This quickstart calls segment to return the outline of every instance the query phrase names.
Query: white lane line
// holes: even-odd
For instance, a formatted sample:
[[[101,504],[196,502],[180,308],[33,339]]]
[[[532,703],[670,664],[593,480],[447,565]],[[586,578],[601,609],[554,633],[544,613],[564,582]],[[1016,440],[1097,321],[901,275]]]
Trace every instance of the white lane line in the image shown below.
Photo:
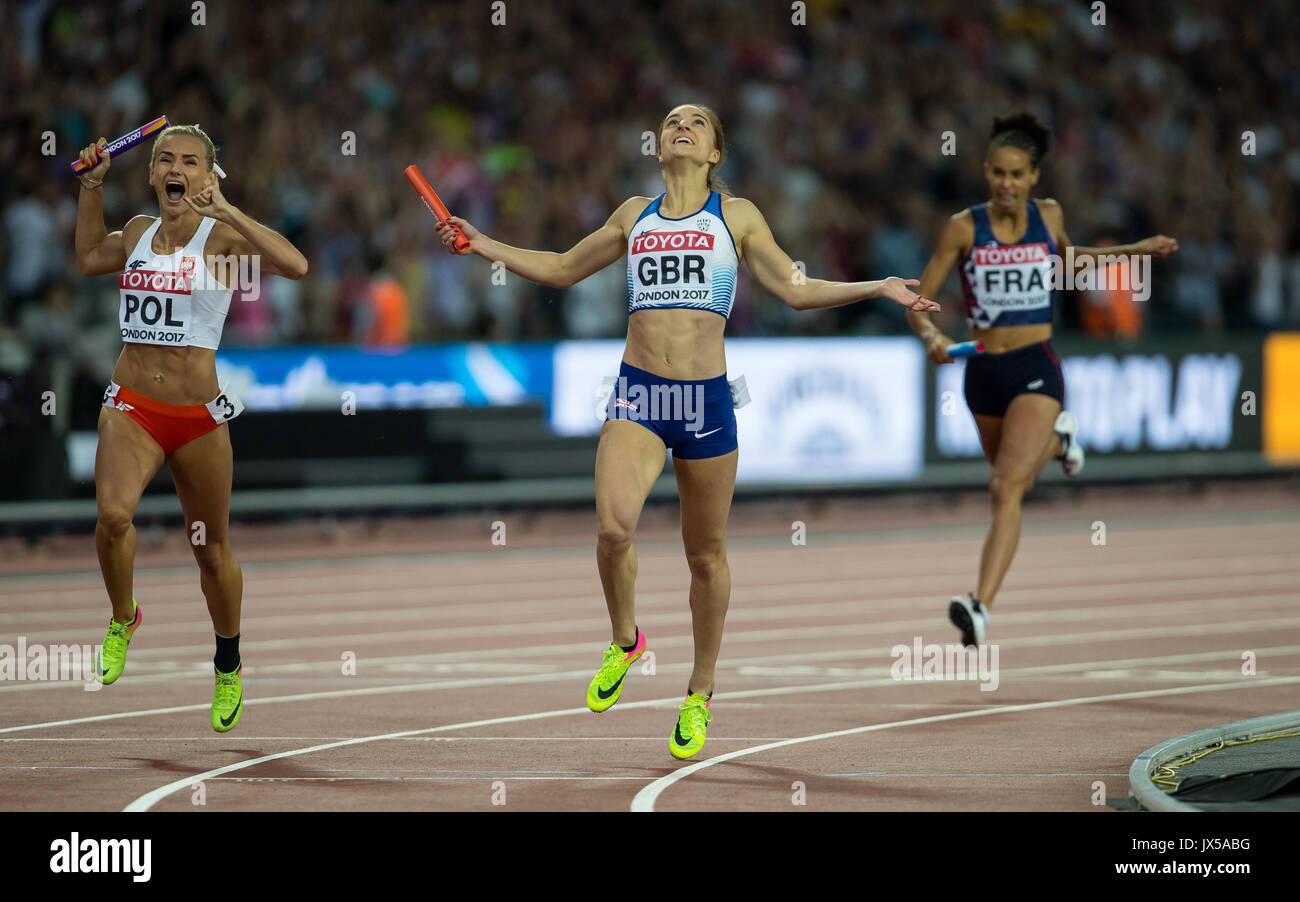
[[[350,596],[364,591],[370,598],[377,594],[389,601],[410,598],[413,607],[459,600],[473,606],[508,606],[520,602],[514,597],[520,581],[473,581],[461,586],[447,586],[441,576],[436,582],[438,588],[430,588],[428,578],[416,585],[376,586],[372,577],[367,584],[351,587],[347,574],[316,574],[291,597],[317,599],[323,596]],[[1198,564],[1208,569],[1206,576],[1258,572],[1285,557],[1260,546],[1261,540],[1247,544],[1253,555],[1220,559],[1204,554],[1188,553],[1190,549],[1176,546],[1185,560],[1153,562],[1149,553],[1137,562],[1117,557],[1116,552],[1108,552],[1108,571],[1124,576],[1134,567],[1147,567],[1149,574],[1194,576]],[[931,549],[925,554],[924,567],[911,574],[911,557],[900,561],[896,555],[878,563],[859,556],[851,566],[866,571],[873,585],[889,580],[911,582],[920,574],[933,579],[945,579],[966,573],[966,565],[958,561],[936,563]],[[1038,549],[1024,567],[1017,570],[1016,583],[1034,589],[1035,576],[1042,574],[1068,584],[1091,576],[1094,569],[1072,566],[1078,557],[1072,552],[1067,556],[1048,548]],[[788,567],[767,554],[741,567],[745,575],[735,588],[763,588],[788,573]],[[543,576],[528,580],[529,587],[546,586],[565,597],[573,594],[570,588],[590,588],[590,577],[576,574],[569,576]],[[278,575],[270,574],[260,577],[250,588],[246,607],[251,611],[267,584],[282,580]],[[187,582],[154,587],[140,572],[138,584],[171,594],[196,588]],[[191,609],[192,601],[167,602],[160,600],[151,603],[154,609],[168,614],[173,609]],[[33,612],[29,603],[20,613],[0,613],[0,622],[30,618]],[[70,610],[51,611],[48,603],[36,608],[56,618],[85,616]],[[670,592],[658,589],[658,584],[676,585],[647,573],[648,583],[643,592]],[[828,549],[800,549],[800,555],[824,556]],[[286,594],[271,587],[267,597],[284,598]],[[883,576],[873,571],[877,566],[887,566],[890,576]],[[845,569],[837,555],[835,571]],[[554,605],[555,599],[545,599],[535,603]],[[1181,563],[1188,572],[1174,572]],[[849,574],[860,581],[862,574]],[[0,608],[6,606],[0,593]],[[738,565],[744,556],[736,554]]]
[[[81,723],[93,722],[133,717],[185,712],[210,709],[210,704],[198,704],[167,707],[120,713],[67,719],[64,720],[20,725],[0,728],[0,734],[8,733]]]
[[[421,629],[371,633],[354,631],[317,636],[245,641],[240,644],[246,653],[327,646],[355,649],[374,643],[437,641],[562,632],[588,632],[597,637],[603,629],[592,616],[569,620]],[[893,606],[915,611],[920,605],[946,613],[946,602],[938,607],[934,593],[920,595],[753,608],[731,611],[728,623],[754,622],[765,623],[849,614],[858,622],[838,627],[838,632],[884,632],[906,628],[909,636],[923,625],[937,626],[943,621],[938,616],[922,615],[906,620],[882,621],[872,619]],[[999,623],[1022,624],[1081,621],[1149,616],[1188,616],[1193,614],[1223,612],[1230,604],[1235,611],[1245,602],[1252,605],[1294,601],[1294,592],[1274,593],[1237,592],[1227,596],[1135,604],[1076,606],[1012,612],[1000,615]],[[135,660],[211,654],[212,644],[181,646],[143,647],[133,654]],[[668,629],[683,623],[683,612],[674,609],[640,615],[639,621]],[[774,630],[774,635],[795,637],[801,628],[793,627]],[[727,632],[728,641],[747,634]],[[1132,597],[1121,590],[1116,598]],[[53,633],[40,637],[50,642]],[[811,627],[816,631],[824,631],[827,627]],[[75,637],[72,632],[57,635]],[[500,650],[499,644],[488,652]]]
[[[1106,660],[1106,669],[1096,672],[1109,674],[1128,674],[1131,679],[1149,679],[1154,675],[1177,675],[1188,678],[1234,678],[1241,675],[1239,666],[1220,672],[1174,672],[1122,669],[1137,666],[1152,667],[1156,665],[1182,664],[1227,659],[1239,663],[1241,658],[1236,652],[1212,651],[1161,656],[1146,656],[1137,658]],[[826,677],[862,677],[891,672],[889,666],[870,668],[830,668],[807,665],[759,666],[733,661],[738,676],[768,676],[788,678],[793,676]],[[1037,666],[1032,668],[1036,675],[1078,672],[1081,668],[1079,661],[1059,664]],[[1035,637],[1033,642],[1017,641],[1000,644],[1000,648],[1010,652],[1027,645],[1054,644],[1053,639],[1070,641],[1071,637],[1045,637]],[[1252,649],[1257,657],[1300,654],[1300,645]],[[1205,630],[1219,633],[1223,630],[1217,625]],[[1094,641],[1098,634],[1085,634],[1092,638],[1083,641]],[[888,650],[878,649],[880,656],[885,656]],[[1019,668],[1020,673],[1029,668]]]
[[[127,806],[124,811],[147,810],[163,798],[194,783],[266,762],[345,746],[469,729],[489,725],[520,722],[591,713],[586,707],[532,713],[354,738],[325,743],[246,760],[171,783],[138,798]],[[728,699],[758,698],[782,695],[841,691],[901,684],[890,677],[879,679],[850,681],[830,684],[782,686],[727,693]],[[681,698],[675,695],[667,698],[621,703],[620,709],[634,709],[656,707],[675,707]],[[1300,682],[1300,677],[1262,679],[1254,678],[1243,684],[1257,687],[1287,682]],[[1183,687],[1176,689],[1152,690],[1151,695],[1176,694],[1193,690]],[[1030,667],[1018,670],[1002,671],[1002,676],[1031,673],[1039,669]],[[1079,669],[1096,669],[1105,662],[1080,662]],[[911,722],[922,723],[945,719],[949,716],[925,718]],[[781,744],[753,747],[760,750]],[[970,716],[977,712],[964,712],[961,716]],[[900,726],[910,722],[898,722],[891,726]],[[1051,707],[1056,703],[1037,703]],[[1011,710],[1018,706],[1011,706],[1000,710]],[[781,742],[808,741],[796,739]],[[1104,696],[1099,699],[1123,696]]]
[[[1162,627],[1075,634],[1049,634],[1012,640],[1006,647],[1013,650],[1017,646],[1054,645],[1160,637],[1214,635],[1295,625],[1299,618],[1282,618],[1226,624],[1197,624],[1175,627]],[[467,688],[562,680],[588,674],[585,670],[511,677],[414,683],[290,695],[247,700],[247,705],[302,701],[384,693]],[[0,728],[0,735],[57,726],[200,710],[211,706],[197,704],[90,716]],[[830,657],[889,656],[889,648],[867,649],[856,648],[844,651],[767,656],[733,659],[724,665],[724,671],[779,660],[810,660]],[[1183,663],[1227,657],[1236,661],[1239,652],[1212,651],[1201,653],[1121,659],[1099,664],[1126,667],[1159,664]],[[1031,673],[1043,675],[1093,669],[1099,662],[1076,662],[1003,670],[1004,674]],[[1292,653],[1296,646],[1256,649],[1257,655]],[[688,663],[663,663],[658,669],[671,672],[689,669]],[[782,638],[798,638],[808,631],[777,631]],[[831,627],[818,630],[842,632],[841,628]],[[728,698],[738,697],[735,693],[726,692]],[[747,634],[730,637],[733,642]],[[690,637],[684,637],[677,645],[689,641]],[[785,679],[795,674],[781,674]],[[887,685],[892,679],[878,684]]]
[[[439,537],[431,537],[428,547],[392,553],[362,553],[324,558],[317,556],[286,556],[244,561],[245,570],[292,569],[305,577],[335,569],[367,567],[388,572],[418,568],[436,554],[440,565],[452,567],[479,565],[486,555],[491,555],[495,565],[520,565],[589,553],[593,545],[584,528],[583,537],[568,544],[551,544],[486,551],[478,548],[439,549]],[[1203,537],[1207,542],[1221,544],[1222,529],[1232,526],[1237,532],[1262,531],[1266,538],[1277,535],[1277,527],[1297,521],[1293,506],[1259,509],[1168,511],[1150,514],[1111,513],[1106,519],[1124,533],[1129,548],[1147,538],[1155,541],[1140,547],[1178,549]],[[817,533],[819,546],[839,551],[845,545],[875,548],[886,545],[932,544],[933,540],[956,542],[987,531],[987,519],[974,517],[967,523],[954,523],[937,519],[903,527],[872,529],[829,528]],[[728,543],[741,551],[761,553],[788,540],[788,528],[785,533],[761,531],[739,523],[734,526]],[[89,562],[85,569],[70,571],[36,571],[0,576],[0,586],[21,581],[84,580],[88,587],[99,588],[99,574]],[[1035,528],[1027,540],[1073,534],[1079,519],[1065,514],[1039,517],[1033,508],[1026,510],[1026,523]],[[680,551],[680,537],[666,529],[646,531],[637,544],[649,550]],[[176,562],[139,567],[137,573],[193,572],[194,562],[179,557]],[[1180,541],[1166,541],[1173,533],[1179,535]]]
[[[217,777],[209,779],[216,782],[257,783],[318,782],[337,783],[372,782],[436,782],[485,783],[495,778],[502,781],[516,782],[525,781],[644,781],[646,776],[518,776],[507,774],[486,773],[478,777],[455,776],[417,776],[373,777],[369,776],[349,777]]]
[[[1146,638],[1236,633],[1296,626],[1300,618],[1274,618],[1261,620],[1139,628],[1068,634],[1061,633],[1023,637],[1012,637],[999,644],[1008,649],[1100,641],[1115,642]],[[924,628],[937,626],[932,617],[909,621],[730,632],[726,637],[731,644],[820,637],[881,632],[911,635]],[[361,658],[361,664],[368,669],[376,665],[427,663],[436,669],[450,666],[455,659],[508,657],[519,658],[590,651],[591,642],[562,645],[482,649],[473,651]],[[731,658],[720,665],[725,671],[751,675],[738,669],[753,662],[802,661],[889,656],[890,648],[858,648],[746,658]],[[1208,602],[1131,605],[1113,613],[1137,617],[1147,612],[1187,615],[1219,607],[1219,600]],[[248,676],[327,670],[336,675],[339,663],[333,660],[247,666]],[[1098,611],[1075,611],[1008,614],[999,622],[1010,625],[1069,619],[1102,619]],[[68,689],[84,691],[79,681],[0,682],[0,692]],[[138,675],[132,683],[167,681],[211,676],[205,665],[196,664],[182,670]],[[694,640],[689,634],[677,636],[657,634],[652,651],[689,646]],[[1261,596],[1272,601],[1292,599],[1291,595]],[[1239,603],[1236,609],[1239,613],[1250,606]],[[147,662],[153,666],[176,662]],[[1286,646],[1272,651],[1290,652]]]
[[[821,775],[828,777],[968,777],[1027,777],[1031,778],[1046,777],[1077,777],[1100,776],[1127,777],[1127,772],[1060,773],[1017,773],[995,772],[986,773],[968,772],[918,772],[914,773],[896,772],[862,772],[858,773],[834,773]]]
[[[1108,552],[1108,561],[1128,563],[1128,554],[1135,550],[1143,552],[1149,561],[1152,554],[1161,549],[1169,549],[1185,555],[1191,550],[1193,560],[1204,560],[1208,555],[1198,553],[1199,546],[1188,547],[1187,543],[1198,540],[1199,534],[1185,529],[1183,541],[1179,542],[1154,545],[1135,545],[1133,541],[1129,541],[1126,548]],[[876,544],[872,544],[859,549],[861,564],[868,566],[887,566],[893,569],[897,568],[900,560],[911,561],[914,556],[902,553],[905,549],[896,549]],[[820,547],[801,550],[801,554],[822,555],[830,554],[838,557],[842,555],[843,547],[834,543],[839,534],[828,534],[818,538],[827,542]],[[771,557],[770,550],[764,546],[755,548],[751,550],[740,545],[741,539],[737,536],[737,541],[733,543],[736,558],[741,561],[746,555],[766,560]],[[65,590],[61,590],[61,594],[76,596],[85,592],[98,592],[97,575],[88,572],[87,577],[91,579],[84,588]],[[1277,539],[1276,530],[1264,533],[1259,539],[1252,542],[1247,539],[1247,546],[1257,553],[1267,549],[1269,538]],[[520,559],[499,561],[494,567],[503,567],[507,568],[535,566],[535,562]],[[300,578],[294,575],[285,575],[274,573],[259,575],[258,584],[264,581]],[[1057,555],[1061,554],[1052,545],[1042,548],[1034,547],[1034,557]],[[587,579],[575,574],[574,576],[550,577],[542,577],[543,582],[552,579],[560,583],[572,582]],[[303,574],[302,580],[317,580],[331,576],[330,571],[317,571]],[[7,606],[6,582],[10,577],[0,577],[0,608]],[[188,578],[168,583],[174,589],[192,588],[193,579]],[[923,555],[933,569],[935,559],[933,545],[927,545]],[[16,589],[23,599],[30,601],[31,585],[17,585]],[[147,582],[150,572],[162,572],[148,568],[142,568],[136,573],[142,582]],[[844,544],[851,544],[864,542],[862,534],[844,534],[849,537]],[[188,573],[192,573],[192,563],[166,569]],[[1223,525],[1216,527],[1216,535],[1207,536],[1217,545],[1211,547],[1211,552],[1220,546],[1220,540],[1217,536]],[[406,572],[413,573],[428,572],[430,567],[407,567]],[[290,566],[293,562],[264,564],[271,570],[282,566]],[[471,580],[465,583],[465,588],[470,590],[477,585],[476,581]],[[674,553],[680,553],[675,542],[666,542]],[[878,560],[874,557],[874,552],[889,553]],[[1126,534],[1126,540],[1135,540],[1139,537],[1134,534]],[[372,586],[359,587],[357,591],[374,590]],[[1073,528],[1071,523],[1062,521],[1063,528]],[[771,538],[763,538],[768,546],[776,540]],[[383,560],[375,560],[376,569],[382,566]],[[14,576],[15,580],[26,581],[28,577]],[[933,528],[921,531],[930,536],[933,532]],[[342,579],[348,579],[347,574],[336,574]],[[359,562],[369,561],[371,558],[357,558]],[[1227,558],[1222,563],[1231,564],[1233,559]],[[542,559],[556,560],[553,555]],[[1035,537],[1027,537],[1027,542],[1031,542]],[[1053,535],[1037,537],[1048,539]],[[300,595],[310,595],[310,592],[304,592]],[[404,590],[409,587],[402,586],[399,590]],[[1153,535],[1162,535],[1158,531]],[[945,556],[940,556],[939,560],[943,560]],[[514,554],[521,553],[517,549]],[[1264,547],[1257,547],[1262,543]],[[947,572],[941,569],[941,573]],[[15,598],[21,597],[15,594]]]
[[[788,739],[730,752],[688,765],[657,779],[640,790],[634,798],[630,810],[636,812],[653,811],[656,800],[670,786],[702,770],[737,758],[798,744],[896,728],[1009,713],[1058,708],[1105,702],[1131,700],[1196,693],[1300,683],[1300,677],[1280,677],[1268,679],[1244,681],[1228,684],[1217,683],[1157,690],[1151,690],[1002,706],[870,725]]]
[[[86,766],[74,765],[68,766],[46,765],[0,765],[0,769],[33,770],[127,770],[145,769],[143,766],[118,767],[112,766]]]
[[[1261,542],[1277,536],[1277,526],[1296,522],[1295,510],[1289,507],[1261,509],[1167,511],[1151,514],[1112,514],[1107,520],[1125,535],[1125,546],[1109,553],[1114,554],[1133,549],[1151,551],[1166,549],[1188,551],[1188,545],[1202,541],[1216,549],[1222,547],[1222,529],[1232,526],[1238,534],[1253,530],[1262,533]],[[495,567],[513,568],[589,554],[592,542],[586,539],[568,544],[486,551],[475,549],[440,550],[432,539],[429,547],[393,554],[358,554],[327,558],[299,556],[245,561],[247,571],[291,569],[299,572],[274,578],[310,577],[336,570],[364,567],[385,572],[424,570],[429,557],[437,555],[440,567],[478,567],[486,554],[493,557]],[[807,555],[822,551],[839,555],[845,545],[864,549],[868,554],[887,545],[926,545],[923,554],[933,559],[934,541],[958,542],[987,531],[986,519],[972,519],[970,523],[924,522],[901,528],[847,530],[840,528],[818,533],[818,545],[799,552]],[[741,553],[766,554],[774,546],[782,547],[787,536],[736,526],[729,544]],[[69,573],[44,571],[0,576],[0,593],[11,583],[84,579],[87,591],[99,590],[99,574],[92,568]],[[1078,518],[1065,515],[1039,517],[1029,509],[1025,522],[1035,528],[1025,542],[1074,534]],[[680,538],[666,534],[661,538],[645,535],[637,544],[648,552],[680,553]],[[193,573],[192,561],[138,568],[137,574]],[[1170,538],[1177,533],[1176,541],[1158,541]],[[20,585],[19,591],[33,591]]]
[[[518,742],[605,742],[645,741],[664,742],[664,736],[609,736],[587,737],[553,736],[469,736],[465,737],[409,737],[409,741],[434,742],[484,742],[495,741]],[[0,743],[37,742],[171,742],[226,742],[230,737],[210,734],[206,736],[188,737],[24,737],[0,738]],[[261,737],[240,735],[241,741],[252,742],[289,741],[297,742],[343,739],[350,737],[306,736],[294,737]],[[720,743],[748,741],[757,742],[773,741],[787,737],[719,737],[711,741]]]
[[[505,577],[494,564],[492,579],[477,578],[453,584],[436,562],[409,572],[315,574],[305,577],[267,572],[251,582],[246,600],[308,597],[313,600],[362,593],[388,602],[410,597],[415,604],[442,600],[478,603],[495,600],[512,602],[522,583],[534,590],[546,587],[557,599],[591,587],[592,581],[585,560],[580,568],[575,560],[573,574],[526,574],[524,579]],[[1247,573],[1294,562],[1285,554],[1294,544],[1273,534],[1271,549],[1268,537],[1246,542],[1242,555],[1226,556],[1220,540],[1213,549],[1198,549],[1183,545],[1173,546],[1182,553],[1179,558],[1153,557],[1150,549],[1119,548],[1107,551],[1107,571],[1117,574],[1188,576],[1203,570],[1207,576],[1228,572]],[[819,572],[826,570],[821,559],[836,572],[851,568],[871,572],[876,579],[914,579],[921,575],[938,578],[969,574],[969,563],[934,557],[932,549],[914,557],[888,554],[877,560],[863,553],[846,562],[841,551],[812,546],[797,549],[800,558]],[[1051,545],[1036,549],[1017,573],[1019,581],[1039,575],[1046,577],[1061,569],[1061,584],[1095,575],[1095,566],[1079,566],[1077,552]],[[739,567],[736,586],[762,586],[789,573],[789,564],[768,552],[757,553],[733,552]],[[137,571],[137,584],[162,596],[198,591],[195,579],[151,580],[146,569]],[[160,611],[191,606],[191,600],[167,600],[164,596],[151,603]],[[646,573],[647,587],[677,582],[665,573]],[[70,600],[80,600],[88,590],[101,591],[97,580],[94,585],[65,591]],[[49,612],[55,599],[43,599],[38,609]],[[76,609],[57,607],[50,613],[65,614]],[[438,583],[430,585],[429,573],[440,573]],[[22,595],[30,611],[32,589]],[[875,572],[882,565],[889,568],[883,575]],[[1218,549],[1221,558],[1205,552]],[[280,586],[284,581],[301,585]],[[0,619],[14,615],[0,612]]]
[[[647,776],[555,775],[518,775],[506,773],[483,772],[474,776],[349,776],[327,777],[235,777],[225,776],[211,779],[217,782],[254,783],[307,782],[377,782],[426,781],[480,783],[496,778],[505,781],[643,781]],[[866,773],[826,774],[821,776],[842,778],[859,777],[897,777],[954,778],[987,777],[1005,778],[1090,777],[1102,776],[1127,777],[1127,772],[1062,773]]]
[[[1108,583],[1089,583],[1088,578],[1096,574],[1096,567],[1026,566],[1015,573],[1015,584],[1003,590],[1005,596],[1050,594],[1059,603],[1144,596],[1147,586],[1164,592],[1230,590],[1247,581],[1251,590],[1292,586],[1297,576],[1296,569],[1270,570],[1265,567],[1277,561],[1277,555],[1233,561],[1227,572],[1222,561],[1206,561],[1203,575],[1184,562],[1170,561],[1165,566],[1171,573],[1164,576],[1162,566],[1149,562],[1107,567]],[[438,597],[427,588],[403,590],[417,600],[410,604],[393,604],[400,592],[383,592],[384,606],[368,608],[365,623],[422,622],[482,617],[486,609],[498,616],[575,613],[602,600],[588,578],[572,580],[576,591],[550,597],[518,599],[521,583],[486,583],[502,590],[462,604]],[[919,576],[937,584],[946,576],[933,566],[908,575],[897,575],[899,567],[893,566],[888,576],[855,574],[817,581],[818,592],[828,597],[851,595],[855,604],[907,604],[932,595],[891,597],[890,593],[916,589]],[[733,585],[733,595],[742,596],[750,610],[767,607],[788,610],[790,597],[806,589],[807,581],[783,582],[775,577],[788,575],[789,567],[780,567],[768,579],[747,569],[745,579]],[[248,634],[285,627],[332,626],[341,623],[356,624],[354,611],[302,612],[258,616],[251,613],[266,599],[246,592],[244,630]],[[84,629],[35,627],[50,620],[85,621],[84,610],[38,613],[32,610],[0,615],[0,623],[27,624],[21,628],[28,635],[39,632],[44,641],[61,641],[84,637]],[[672,584],[664,588],[642,587],[637,598],[642,610],[676,610],[685,587]],[[203,629],[206,622],[194,617],[173,618],[171,608],[193,612],[193,603],[158,605],[169,615],[167,621],[157,621],[150,631],[155,635]],[[364,591],[359,590],[304,592],[315,600],[328,595],[355,597]],[[1147,579],[1124,579],[1127,573],[1152,577]],[[1054,585],[1040,585],[1038,579],[1053,581]],[[536,594],[535,585],[528,583],[529,594]]]
[[[213,779],[238,770],[276,760],[336,748],[376,741],[395,739],[441,731],[447,731],[505,723],[512,723],[571,715],[591,714],[585,706],[581,708],[574,708],[474,721],[417,730],[402,731],[367,737],[359,737],[262,756],[217,768],[162,786],[135,799],[126,806],[122,811],[147,811],[155,804],[178,790],[186,789],[194,783]],[[661,701],[632,703],[626,707],[648,707]]]
[[[476,686],[589,678],[591,670],[587,670],[518,677],[476,679],[418,683],[310,693],[245,700],[246,707],[285,702],[297,702],[377,694],[467,688]],[[0,728],[0,734],[52,727],[144,716],[211,709],[209,704],[195,704],[99,715]]]
[[[1008,651],[1047,645],[1054,646],[1101,641],[1115,642],[1141,638],[1187,636],[1268,629],[1300,622],[1300,618],[1270,619],[1239,622],[1232,624],[1186,624],[1180,626],[1141,628],[1007,638],[999,644]],[[469,658],[518,657],[538,658],[547,655],[589,653],[592,643],[485,649],[472,651],[364,658],[365,668],[393,664],[423,664],[432,666]],[[733,657],[719,663],[720,668],[729,671],[757,662],[787,661],[806,661],[853,658],[888,658],[892,647],[866,647],[856,643],[853,647],[825,651],[749,657]],[[338,670],[338,661],[329,660],[267,665],[250,668],[250,673],[311,671],[328,669],[332,673]],[[774,638],[796,638],[792,631],[759,630],[727,633],[728,644],[769,641]],[[658,635],[650,644],[651,650],[691,647],[694,641],[690,633],[679,635]],[[1255,649],[1256,654],[1300,652],[1300,646],[1284,646],[1267,649]],[[843,627],[815,628],[815,636],[825,636],[828,632],[839,636]],[[914,621],[919,626],[934,625],[933,621]],[[1001,622],[1014,623],[1013,615],[1009,615]]]

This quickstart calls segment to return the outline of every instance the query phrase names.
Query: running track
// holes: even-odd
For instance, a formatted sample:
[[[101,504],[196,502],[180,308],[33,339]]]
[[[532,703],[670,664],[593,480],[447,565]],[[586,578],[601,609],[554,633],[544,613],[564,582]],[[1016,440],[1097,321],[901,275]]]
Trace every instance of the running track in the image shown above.
[[[435,519],[237,527],[233,539],[246,571],[242,643],[246,712],[233,733],[210,731],[211,629],[182,531],[142,532],[135,591],[145,613],[121,682],[89,693],[77,682],[0,682],[0,809],[13,810],[1096,810],[1097,782],[1110,797],[1125,796],[1131,760],[1162,739],[1216,724],[1295,708],[1300,692],[1300,509],[1294,489],[1281,483],[1198,488],[1049,491],[1027,506],[1021,549],[994,610],[990,636],[999,649],[999,686],[986,692],[974,681],[897,681],[891,675],[893,645],[956,640],[945,614],[948,596],[971,587],[987,515],[980,496],[748,503],[733,512],[730,548],[733,592],[708,741],[698,759],[678,764],[665,747],[691,667],[687,582],[673,504],[646,509],[639,538],[638,620],[655,655],[653,675],[634,665],[619,705],[599,716],[586,711],[583,694],[609,636],[592,550],[593,517],[589,512],[507,513]],[[88,535],[31,548],[0,542],[0,643],[98,644],[107,613]],[[492,545],[492,521],[505,523],[506,546]],[[795,519],[806,524],[806,546],[790,541]],[[1256,673],[1242,675],[1243,653],[1254,652]],[[1095,522],[1105,523],[1106,545],[1093,544]],[[355,656],[355,675],[343,674],[347,652]]]

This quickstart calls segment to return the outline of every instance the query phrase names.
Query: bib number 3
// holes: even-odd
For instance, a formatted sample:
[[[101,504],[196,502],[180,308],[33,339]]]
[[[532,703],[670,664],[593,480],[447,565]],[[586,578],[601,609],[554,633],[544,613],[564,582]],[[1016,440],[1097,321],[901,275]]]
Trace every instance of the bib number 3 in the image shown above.
[[[226,422],[239,415],[243,411],[244,406],[236,394],[228,390],[222,392],[217,398],[205,405],[215,422]]]

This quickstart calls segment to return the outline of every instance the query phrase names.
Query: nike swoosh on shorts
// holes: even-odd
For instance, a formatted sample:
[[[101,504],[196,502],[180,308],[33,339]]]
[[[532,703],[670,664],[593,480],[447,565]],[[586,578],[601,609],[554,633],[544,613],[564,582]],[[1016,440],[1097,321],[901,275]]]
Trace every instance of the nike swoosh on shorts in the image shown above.
[[[694,433],[694,437],[698,439],[701,438],[706,437],[720,431],[722,427],[718,427],[708,432],[698,432]]]

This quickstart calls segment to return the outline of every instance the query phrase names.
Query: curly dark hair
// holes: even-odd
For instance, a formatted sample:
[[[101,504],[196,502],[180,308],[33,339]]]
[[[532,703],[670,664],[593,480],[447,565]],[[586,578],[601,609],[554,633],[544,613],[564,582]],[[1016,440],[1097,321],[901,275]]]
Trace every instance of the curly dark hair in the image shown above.
[[[1032,113],[1025,111],[1005,116],[995,117],[990,135],[989,153],[1000,147],[1009,146],[1017,148],[1027,152],[1032,168],[1038,168],[1041,160],[1050,149],[1051,131],[1047,124]]]

